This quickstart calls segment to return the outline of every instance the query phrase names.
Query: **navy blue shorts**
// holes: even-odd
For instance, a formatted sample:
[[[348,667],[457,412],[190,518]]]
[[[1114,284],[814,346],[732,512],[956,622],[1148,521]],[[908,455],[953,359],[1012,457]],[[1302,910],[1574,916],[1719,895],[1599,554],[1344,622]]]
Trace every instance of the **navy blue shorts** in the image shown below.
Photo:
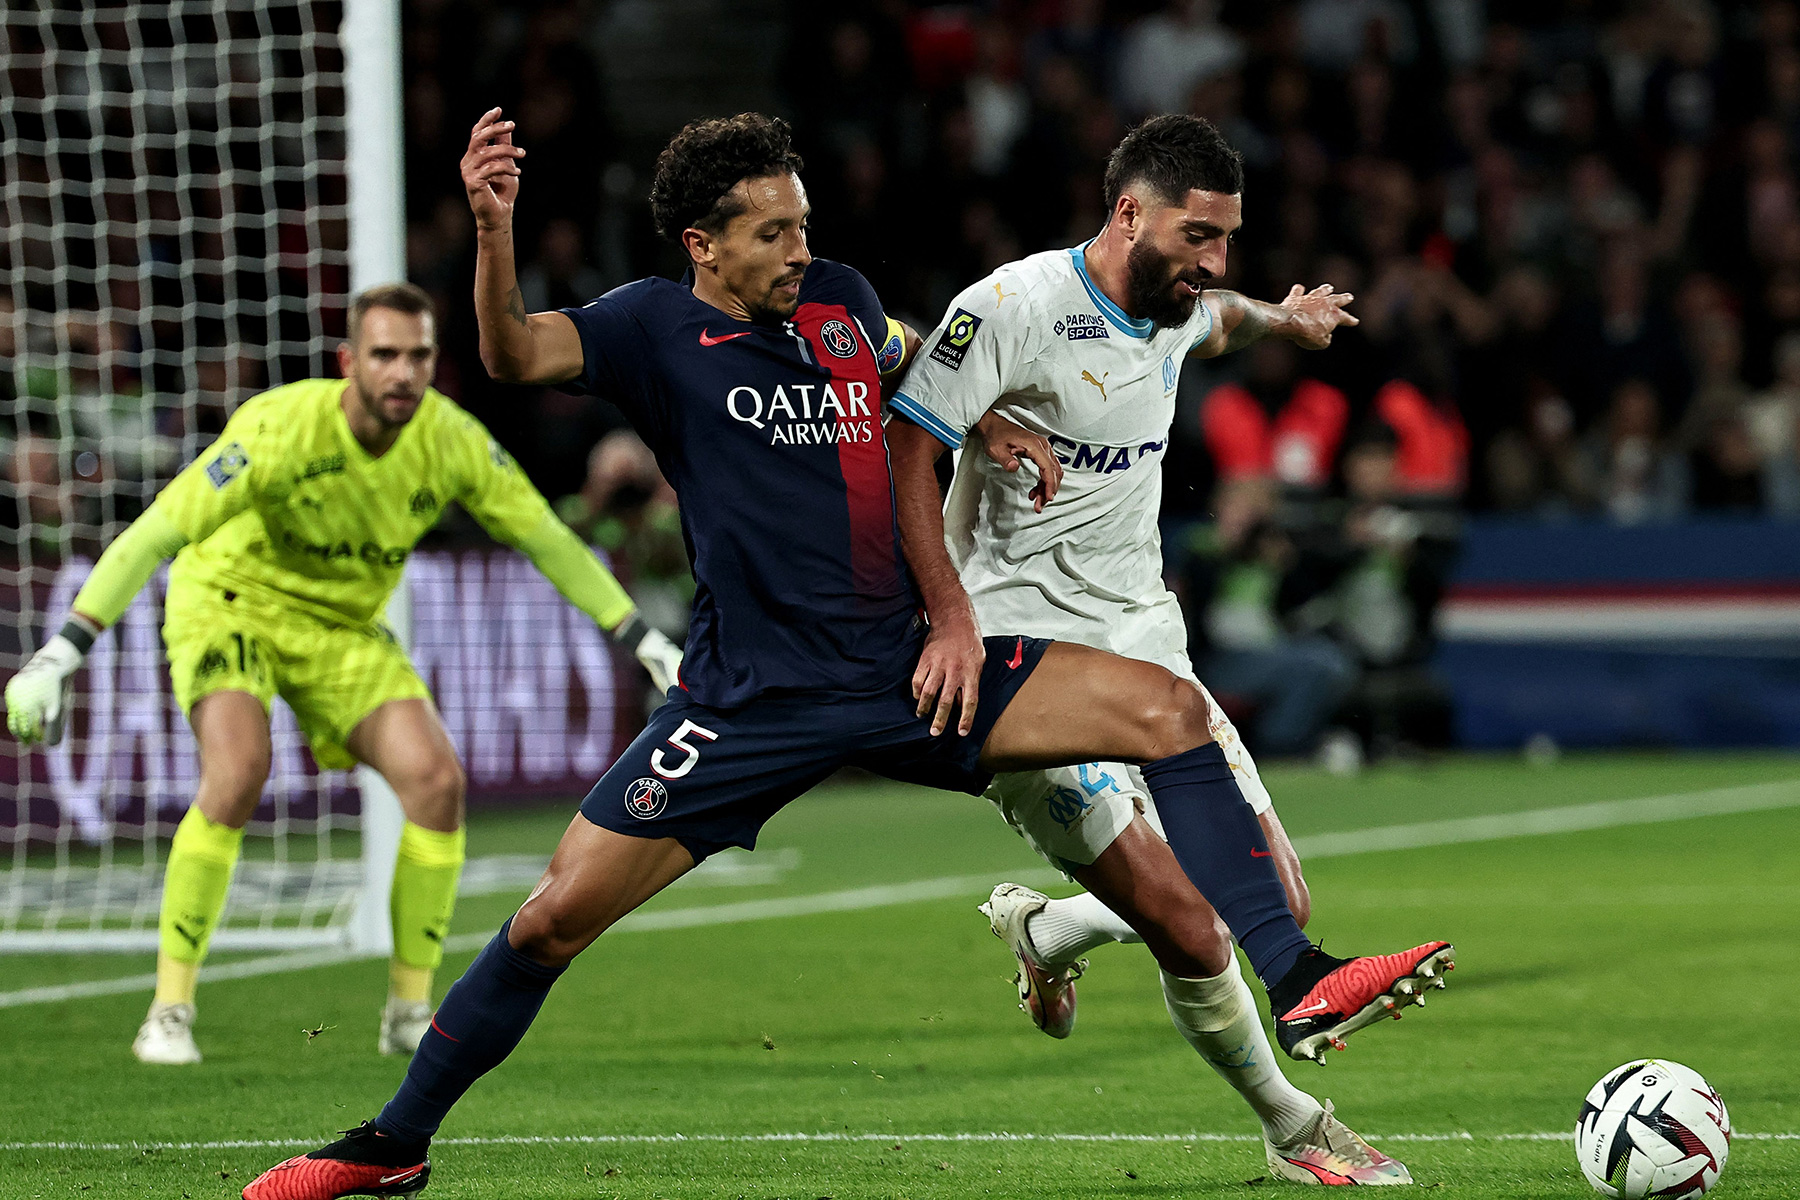
[[[763,698],[733,711],[708,709],[677,690],[584,800],[580,812],[595,825],[631,836],[678,839],[697,861],[730,846],[753,848],[762,826],[782,807],[845,766],[854,766],[897,780],[980,795],[992,777],[978,766],[981,749],[997,720],[1050,646],[1049,640],[1008,636],[985,638],[986,654],[975,721],[969,736],[959,736],[953,727],[933,738],[928,717],[917,717],[909,676],[889,692],[862,696],[828,694]]]

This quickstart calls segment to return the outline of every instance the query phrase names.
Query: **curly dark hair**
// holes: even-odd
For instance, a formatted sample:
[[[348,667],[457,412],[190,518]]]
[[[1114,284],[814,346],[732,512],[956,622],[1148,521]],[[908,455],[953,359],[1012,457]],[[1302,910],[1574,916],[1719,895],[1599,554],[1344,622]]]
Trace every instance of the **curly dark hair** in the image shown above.
[[[1242,158],[1213,123],[1203,118],[1179,114],[1152,117],[1132,129],[1109,157],[1104,176],[1104,196],[1109,214],[1116,206],[1119,197],[1131,182],[1147,183],[1164,200],[1178,204],[1184,200],[1188,191],[1196,189],[1228,195],[1241,193],[1245,184]]]
[[[682,231],[692,226],[716,234],[743,209],[730,192],[740,180],[796,173],[803,168],[802,159],[792,149],[791,127],[784,120],[751,111],[734,116],[689,122],[657,157],[649,199],[657,231],[668,240],[679,242]]]

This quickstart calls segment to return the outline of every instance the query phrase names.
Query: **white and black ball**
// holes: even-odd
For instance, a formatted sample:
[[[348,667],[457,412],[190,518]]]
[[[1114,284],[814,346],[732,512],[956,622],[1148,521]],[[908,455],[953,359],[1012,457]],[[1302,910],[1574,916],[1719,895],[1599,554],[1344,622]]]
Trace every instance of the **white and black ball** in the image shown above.
[[[1648,1197],[1700,1197],[1716,1184],[1729,1156],[1731,1129],[1726,1106],[1715,1090],[1695,1071],[1671,1061],[1653,1059],[1630,1062],[1608,1072],[1589,1092],[1578,1116],[1574,1145],[1582,1172],[1598,1192],[1618,1200],[1638,1200]]]

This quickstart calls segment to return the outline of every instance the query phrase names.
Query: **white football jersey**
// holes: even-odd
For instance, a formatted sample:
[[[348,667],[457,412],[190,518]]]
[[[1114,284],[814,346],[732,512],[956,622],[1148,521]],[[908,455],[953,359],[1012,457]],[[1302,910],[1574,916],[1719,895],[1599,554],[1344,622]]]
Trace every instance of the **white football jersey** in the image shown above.
[[[1159,525],[1161,475],[1183,359],[1213,330],[1210,310],[1200,302],[1186,325],[1162,329],[1129,317],[1087,277],[1083,247],[1037,254],[1003,267],[959,295],[891,400],[893,407],[960,451],[946,509],[946,542],[984,631],[1064,639],[1186,668],[1185,635],[1178,608],[1163,583]],[[1048,439],[1066,469],[1060,491],[1040,515],[1028,494],[1038,478],[1028,465],[1008,475],[963,437],[989,408]]]

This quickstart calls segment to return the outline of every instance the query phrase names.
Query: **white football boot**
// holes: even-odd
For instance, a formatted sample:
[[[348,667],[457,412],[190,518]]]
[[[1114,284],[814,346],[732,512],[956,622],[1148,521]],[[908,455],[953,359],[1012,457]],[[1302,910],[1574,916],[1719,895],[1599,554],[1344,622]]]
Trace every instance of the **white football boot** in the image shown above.
[[[1404,1164],[1390,1158],[1367,1144],[1361,1137],[1337,1120],[1328,1100],[1319,1116],[1295,1137],[1279,1146],[1265,1140],[1266,1160],[1271,1173],[1282,1179],[1305,1184],[1382,1186],[1411,1184],[1413,1180]]]
[[[193,1038],[192,1029],[196,1014],[195,1006],[187,1003],[160,1004],[153,1002],[132,1044],[132,1052],[140,1062],[157,1065],[185,1065],[201,1063],[202,1057]]]
[[[1027,919],[1048,904],[1048,897],[1032,889],[1006,881],[996,886],[987,902],[979,906],[979,911],[988,917],[992,931],[1010,946],[1020,967],[1015,980],[1019,989],[1020,1007],[1041,1031],[1055,1038],[1068,1038],[1074,1026],[1076,1015],[1076,992],[1074,984],[1088,966],[1086,960],[1056,966],[1041,961],[1027,931]]]
[[[428,1002],[412,1002],[389,997],[383,1009],[378,1044],[379,1052],[385,1056],[411,1056],[417,1049],[432,1021],[434,1010]]]

